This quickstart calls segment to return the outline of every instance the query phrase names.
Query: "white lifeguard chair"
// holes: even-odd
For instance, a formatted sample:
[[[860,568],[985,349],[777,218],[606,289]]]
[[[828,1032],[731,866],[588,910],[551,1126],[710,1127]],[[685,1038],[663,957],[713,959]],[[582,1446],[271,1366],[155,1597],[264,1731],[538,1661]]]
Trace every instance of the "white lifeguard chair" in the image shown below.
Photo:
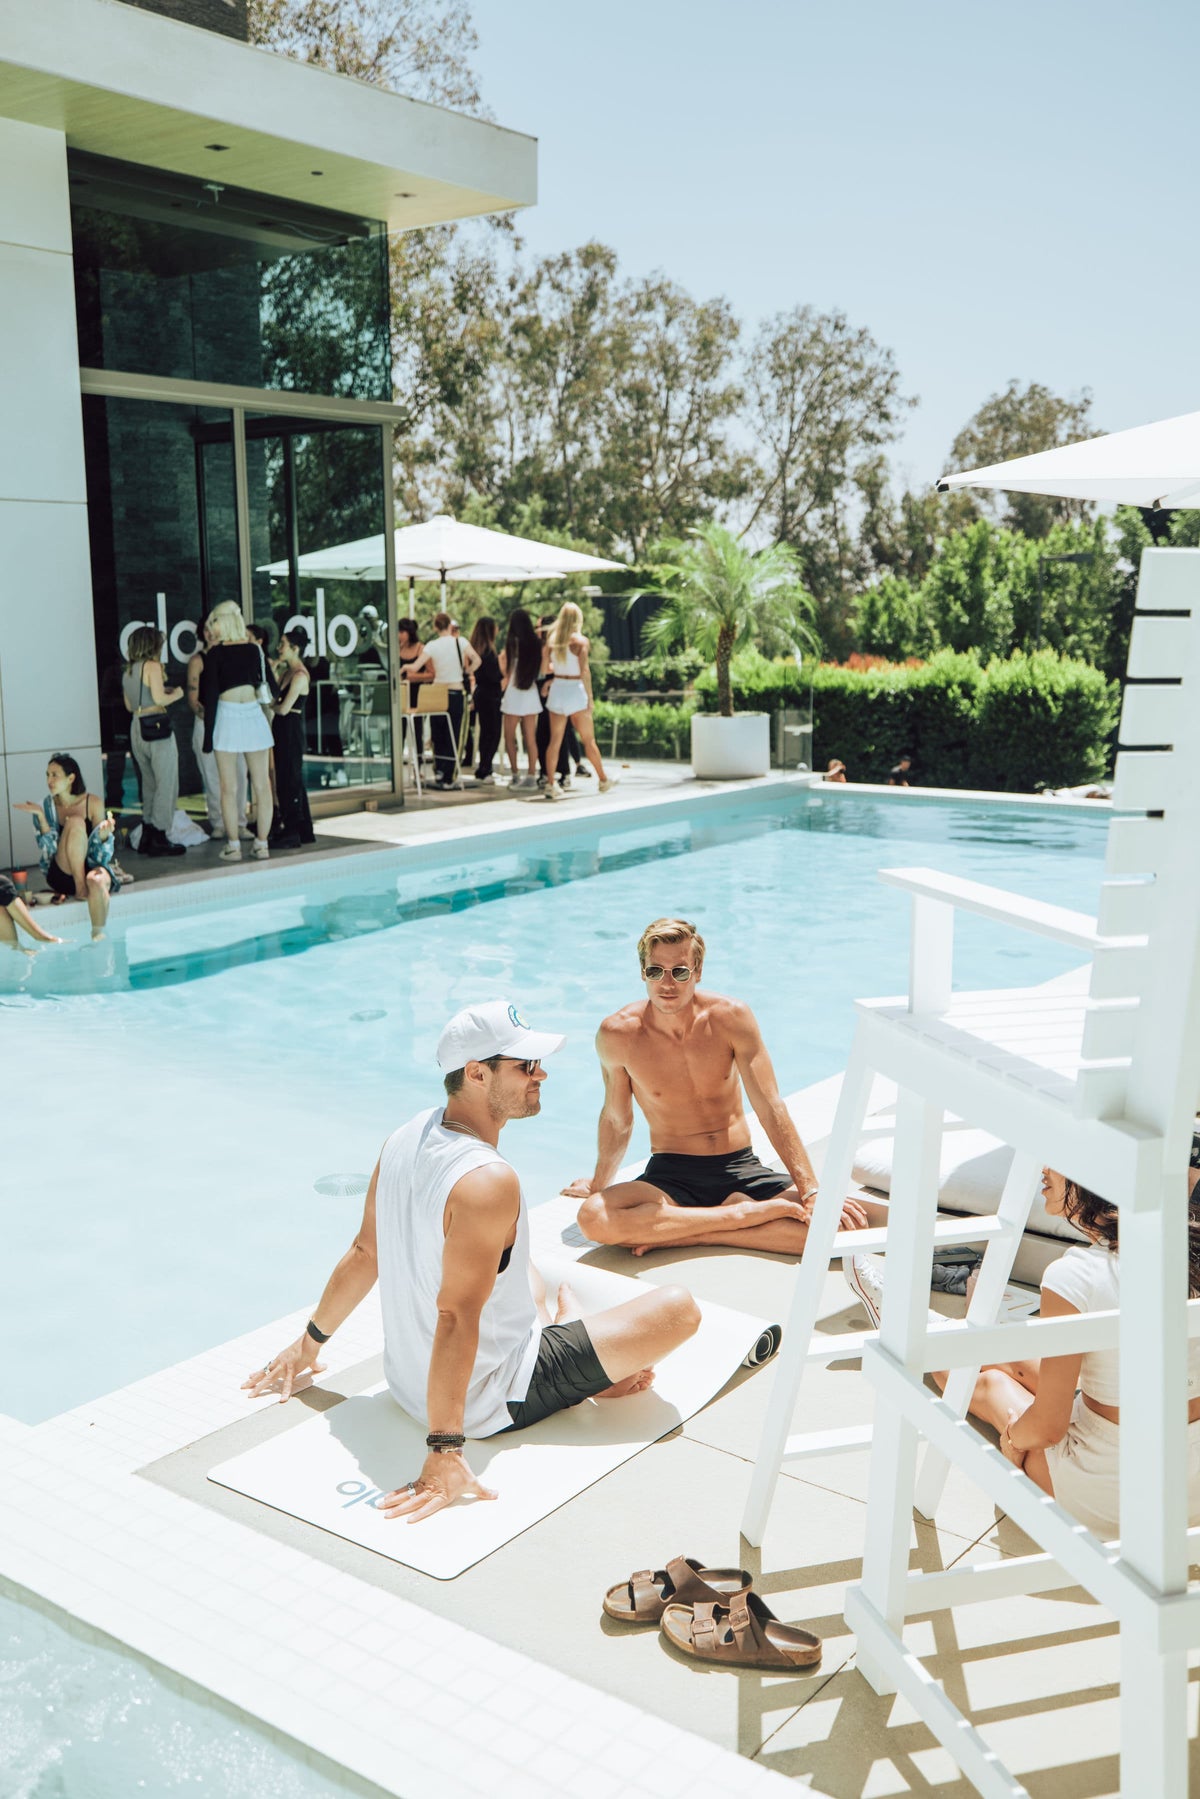
[[[1014,1799],[1023,1789],[902,1640],[907,1616],[999,1596],[1080,1584],[1115,1616],[1120,1626],[1122,1791],[1130,1799],[1183,1799],[1187,1791],[1187,1655],[1200,1645],[1200,1592],[1188,1593],[1186,1344],[1200,1333],[1200,1302],[1187,1303],[1187,1168],[1200,1076],[1200,550],[1152,549],[1142,555],[1100,907],[1096,920],[925,870],[885,870],[881,877],[912,894],[911,976],[907,1000],[863,1001],[776,1377],[743,1530],[760,1543],[781,1462],[870,1439],[871,1458],[862,1582],[848,1591],[845,1618],[858,1637],[858,1667],[878,1693],[901,1692],[987,1799]],[[963,1418],[980,1364],[1113,1346],[1120,1344],[1120,1544],[1106,1546],[1033,1484]],[[876,1389],[875,1423],[870,1431],[787,1436],[803,1373],[811,1348],[822,1280],[831,1257],[867,1242],[836,1229],[874,1079],[881,1076],[899,1089],[882,1328],[863,1341],[863,1369]],[[1101,1193],[1120,1210],[1121,1312],[996,1325],[993,1321],[1043,1163]],[[981,1277],[965,1323],[929,1330],[927,1307],[936,1218],[942,1121],[946,1111],[1014,1146],[1015,1156],[996,1218],[969,1220],[957,1239],[988,1237]],[[954,993],[952,983],[953,915],[962,908],[1072,944],[1091,957],[1086,989]],[[934,1513],[952,1461],[1042,1547],[1039,1556],[932,1575],[908,1573],[911,1510]],[[935,1366],[954,1371],[944,1397],[928,1389],[923,1376]]]

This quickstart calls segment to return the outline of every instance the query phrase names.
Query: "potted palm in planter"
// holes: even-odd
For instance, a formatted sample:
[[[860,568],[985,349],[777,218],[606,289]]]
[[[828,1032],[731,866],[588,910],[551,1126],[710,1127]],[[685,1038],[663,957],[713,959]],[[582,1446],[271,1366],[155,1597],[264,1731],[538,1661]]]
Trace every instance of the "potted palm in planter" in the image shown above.
[[[684,646],[695,647],[716,664],[718,713],[693,715],[691,723],[692,767],[697,778],[732,779],[766,775],[770,765],[770,721],[767,712],[734,712],[730,665],[735,651],[755,643],[763,652],[815,649],[814,602],[802,585],[797,557],[788,545],[775,544],[753,552],[726,528],[710,522],[686,539],[665,544],[654,564],[655,584],[649,590],[663,602],[643,628],[643,642],[665,652]]]

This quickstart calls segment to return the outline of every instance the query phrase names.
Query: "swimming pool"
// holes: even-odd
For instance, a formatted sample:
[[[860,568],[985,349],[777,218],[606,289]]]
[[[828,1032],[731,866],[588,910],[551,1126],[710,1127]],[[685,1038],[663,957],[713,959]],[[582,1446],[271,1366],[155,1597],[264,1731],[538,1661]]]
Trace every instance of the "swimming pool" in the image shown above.
[[[445,1017],[472,999],[509,995],[535,1023],[569,1034],[544,1089],[542,1117],[510,1128],[503,1141],[534,1204],[592,1165],[600,1086],[591,1040],[601,1016],[638,994],[635,939],[652,916],[676,912],[698,921],[708,943],[707,982],[754,1005],[786,1093],[836,1071],[846,1059],[855,996],[904,990],[908,927],[904,898],[873,879],[878,867],[926,863],[1087,911],[1095,910],[1107,818],[1067,810],[918,803],[790,789],[721,805],[521,834],[519,841],[409,856],[403,850],[349,858],[343,873],[314,872],[225,900],[216,884],[197,892],[194,912],[117,916],[109,944],[45,955],[31,967],[38,984],[0,992],[10,1030],[8,1089],[16,1118],[6,1171],[0,1304],[20,1353],[0,1372],[0,1410],[32,1424],[310,1302],[356,1226],[361,1201],[321,1198],[312,1183],[330,1170],[369,1170],[388,1131],[440,1093],[432,1052]],[[968,918],[961,922],[957,971],[964,985],[1000,986],[1045,979],[1072,965],[1072,952]],[[640,1122],[631,1154],[647,1148]]]
[[[215,1704],[211,1695],[195,1694],[106,1641],[36,1606],[14,1600],[0,1590],[0,1787],[6,1799],[173,1799],[350,1799],[369,1790],[351,1776],[315,1768],[247,1718]]]

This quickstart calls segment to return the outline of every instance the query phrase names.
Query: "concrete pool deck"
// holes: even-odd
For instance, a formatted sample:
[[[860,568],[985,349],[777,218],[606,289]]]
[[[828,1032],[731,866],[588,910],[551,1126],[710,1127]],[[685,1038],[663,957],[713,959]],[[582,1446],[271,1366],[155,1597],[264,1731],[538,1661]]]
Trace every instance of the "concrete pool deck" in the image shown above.
[[[38,1427],[8,1431],[0,1444],[7,1475],[0,1497],[0,1575],[246,1711],[327,1768],[334,1762],[386,1794],[592,1795],[757,1793],[785,1777],[839,1799],[920,1792],[960,1799],[972,1792],[947,1755],[899,1699],[877,1697],[855,1670],[853,1641],[841,1619],[844,1590],[860,1571],[867,1463],[865,1453],[811,1461],[783,1477],[761,1552],[737,1535],[771,1370],[741,1373],[699,1414],[455,1581],[440,1583],[208,1482],[211,1466],[379,1379],[379,1312],[369,1301],[332,1342],[322,1388],[289,1404],[245,1401],[239,1380],[304,1324],[299,1312]],[[910,1643],[1032,1793],[1079,1799],[1117,1791],[1117,1632],[1111,1617],[1076,1589],[965,1606],[910,1625]],[[808,1625],[826,1639],[821,1668],[797,1677],[699,1669],[674,1656],[656,1635],[602,1621],[599,1598],[613,1580],[681,1552],[745,1566],[778,1616]],[[785,1314],[795,1270],[791,1259],[683,1249],[636,1261],[617,1251],[591,1251],[593,1260],[648,1281],[683,1281],[701,1295],[776,1318]],[[953,1476],[936,1523],[913,1519],[910,1565],[926,1571],[1022,1556],[1032,1545],[961,1476]],[[808,1427],[867,1421],[873,1400],[855,1359],[806,1375],[796,1419]],[[862,1313],[835,1269],[826,1281],[821,1329],[840,1334],[862,1329]],[[819,1150],[836,1081],[792,1098],[797,1123]],[[535,1243],[559,1245],[572,1207],[554,1200],[533,1211]]]

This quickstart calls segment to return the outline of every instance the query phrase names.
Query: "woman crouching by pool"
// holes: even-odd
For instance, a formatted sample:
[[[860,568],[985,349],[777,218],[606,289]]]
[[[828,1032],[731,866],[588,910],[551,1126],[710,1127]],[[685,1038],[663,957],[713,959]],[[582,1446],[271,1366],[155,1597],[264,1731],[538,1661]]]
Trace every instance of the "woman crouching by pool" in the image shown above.
[[[975,1386],[969,1410],[998,1431],[1003,1454],[1099,1537],[1119,1535],[1119,1353],[1115,1348],[984,1367]],[[1120,1308],[1118,1213],[1104,1199],[1049,1169],[1043,1169],[1042,1194],[1047,1213],[1067,1220],[1092,1240],[1088,1245],[1072,1246],[1042,1274],[1042,1318],[1065,1317]],[[1200,1340],[1188,1346],[1188,1524],[1200,1524]],[[1189,1181],[1188,1297],[1200,1297],[1200,1195],[1196,1191],[1200,1146],[1194,1143]],[[938,1372],[934,1380],[944,1388],[947,1376]]]
[[[32,801],[18,802],[14,809],[32,814],[42,869],[56,905],[72,899],[87,901],[94,939],[102,934],[108,914],[110,896],[122,883],[113,861],[115,839],[113,822],[100,798],[88,792],[78,761],[66,753],[50,757],[46,772],[48,794],[41,807]]]

